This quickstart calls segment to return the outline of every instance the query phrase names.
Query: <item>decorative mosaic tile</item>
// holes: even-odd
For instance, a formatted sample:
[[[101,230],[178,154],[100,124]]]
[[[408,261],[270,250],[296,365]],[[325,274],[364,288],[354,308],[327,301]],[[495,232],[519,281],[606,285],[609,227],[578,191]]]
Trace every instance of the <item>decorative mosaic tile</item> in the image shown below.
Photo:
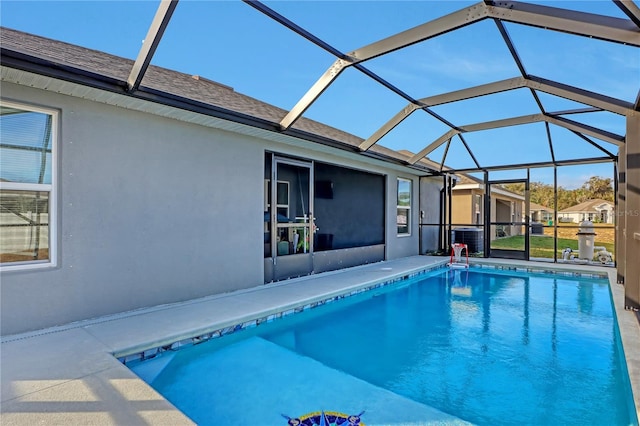
[[[211,334],[209,333],[206,334],[198,336],[192,338],[192,344],[195,345],[208,341],[211,337]]]
[[[564,271],[558,270],[540,269],[533,267],[528,267],[524,268],[520,267],[507,265],[481,264],[474,264],[469,266],[472,268],[489,269],[508,271],[524,272],[529,273],[552,274],[554,275],[587,278],[606,279],[608,278],[607,273],[580,272],[578,271]]]
[[[244,323],[243,322],[242,328],[249,328],[256,327],[257,325],[257,320],[251,320]]]
[[[242,327],[240,324],[239,325],[226,327],[221,330],[221,334],[222,336],[230,334],[236,331]]]
[[[178,344],[182,347],[183,346],[190,346],[194,343],[193,342],[191,338],[187,338],[189,339],[185,339],[178,342],[176,343]]]
[[[125,363],[155,357],[161,352],[178,350],[187,346],[192,346],[216,338],[277,320],[283,317],[294,314],[326,304],[332,303],[354,295],[388,286],[408,279],[427,274],[435,270],[448,268],[444,264],[426,268],[420,271],[383,281],[342,294],[272,314],[242,323],[226,327],[212,332],[159,347],[146,350],[142,352],[118,358],[120,362]],[[522,268],[506,265],[475,264],[470,266],[474,268],[536,273],[554,274],[565,276],[577,276],[595,278],[607,278],[606,274],[597,274],[530,268]]]
[[[152,348],[154,349],[150,349],[143,352],[142,357],[145,359],[151,358],[156,356],[158,354],[159,350],[159,348]]]
[[[138,354],[134,354],[119,358],[118,358],[121,363],[125,364],[129,362],[141,360],[143,359],[143,353],[136,353]]]
[[[361,422],[361,417],[366,411],[362,411],[358,414],[348,414],[332,411],[325,411],[323,410],[310,413],[294,418],[289,417],[288,415],[282,414],[282,415],[287,421],[287,425],[336,425],[353,426],[360,425],[364,426],[364,422]]]

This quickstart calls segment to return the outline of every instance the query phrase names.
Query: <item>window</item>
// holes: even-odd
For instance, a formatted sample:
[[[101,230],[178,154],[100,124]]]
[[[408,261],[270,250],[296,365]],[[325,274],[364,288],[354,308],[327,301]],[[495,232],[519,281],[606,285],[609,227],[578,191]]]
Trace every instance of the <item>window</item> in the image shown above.
[[[412,195],[411,187],[412,182],[408,179],[398,178],[397,193],[397,235],[410,235],[411,203],[411,193]]]
[[[57,112],[28,107],[3,100],[0,104],[0,268],[5,269],[21,269],[36,266],[51,266],[55,260],[55,235],[53,231],[55,207],[55,177]]]
[[[482,209],[482,199],[481,195],[475,194],[474,197],[474,204],[475,212],[474,216],[475,224],[481,224],[482,222],[482,215],[481,217]]]
[[[276,189],[277,199],[277,204],[276,206],[277,210],[276,214],[279,221],[286,221],[289,217],[289,182],[278,180]],[[270,183],[270,179],[265,179],[265,212],[270,212],[271,187]]]

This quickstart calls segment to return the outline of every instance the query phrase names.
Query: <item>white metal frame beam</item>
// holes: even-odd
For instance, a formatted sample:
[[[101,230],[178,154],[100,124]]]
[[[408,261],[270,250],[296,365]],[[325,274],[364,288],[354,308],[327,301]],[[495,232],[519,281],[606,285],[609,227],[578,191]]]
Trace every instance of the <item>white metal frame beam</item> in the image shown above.
[[[129,75],[127,82],[128,90],[131,92],[137,90],[141,82],[155,52],[179,0],[162,0],[157,10],[136,60]]]
[[[638,28],[640,28],[640,8],[631,0],[613,0],[616,5],[625,13]]]
[[[388,121],[368,138],[359,145],[359,149],[363,151],[368,149],[377,142],[416,110],[424,106],[430,107],[464,100],[496,93],[523,88],[529,88],[589,105],[600,110],[607,111],[625,116],[634,110],[634,104],[621,100],[542,78],[533,76],[508,79],[424,98],[418,100],[419,104],[409,104]]]
[[[343,59],[337,59],[334,63],[313,85],[280,122],[280,126],[282,130],[288,129],[296,120],[300,118],[311,105],[346,68],[349,62]]]
[[[348,53],[345,58],[339,58],[314,84],[280,122],[280,126],[284,131],[293,124],[346,68],[359,63],[437,36],[486,18],[488,16],[479,16],[478,12],[484,9],[484,4],[480,3],[434,20],[397,34]]]
[[[429,39],[488,18],[532,26],[625,44],[640,46],[640,33],[632,21],[623,19],[551,7],[515,2],[506,2],[487,4],[481,2],[436,19],[355,50],[340,58],[324,73],[280,122],[281,129],[286,130],[293,124],[346,68],[394,51]]]
[[[471,6],[409,29],[355,50],[347,54],[358,62],[369,60],[394,51],[429,39],[463,27],[488,18],[488,14],[487,7],[482,3],[478,3]]]
[[[546,114],[534,114],[504,119],[461,126],[459,130],[451,130],[442,135],[408,160],[409,164],[413,165],[443,144],[457,134],[468,132],[474,132],[493,129],[534,123],[539,122],[545,122],[559,126],[575,132],[582,133],[595,137],[606,142],[618,145],[624,144],[625,137],[564,118],[556,117],[552,117]]]
[[[526,87],[526,78],[521,77],[512,78],[468,88],[419,99],[420,102],[429,106],[435,106],[483,96]]]
[[[516,89],[526,87],[526,80],[522,77],[517,77],[482,85],[425,98],[419,99],[417,104],[409,104],[395,115],[368,138],[359,145],[359,149],[363,151],[367,150],[415,111],[424,107],[429,107],[492,94]]]
[[[358,62],[365,61],[411,45],[485,19],[490,18],[553,30],[593,38],[599,38],[607,41],[640,46],[640,34],[635,26],[628,20],[600,15],[558,8],[511,1],[488,4],[481,2],[397,34],[352,51],[348,55]]]
[[[590,126],[561,117],[544,116],[546,117],[545,121],[565,128],[569,130],[588,135],[615,145],[620,145],[625,143],[625,136],[620,135]]]
[[[575,165],[594,164],[608,163],[612,162],[612,158],[608,157],[595,157],[567,160],[547,161],[543,162],[525,163],[505,165],[487,166],[480,170],[471,168],[451,169],[453,168],[445,169],[450,173],[470,173],[484,171],[514,170],[519,169],[537,168],[559,166]]]
[[[487,7],[489,17],[505,21],[588,37],[601,39],[607,41],[636,46],[640,46],[640,33],[637,26],[630,20],[552,7],[513,1],[502,1]]]
[[[632,103],[579,88],[539,77],[533,76],[527,77],[526,86],[530,88],[561,97],[624,116],[632,112],[635,106]]]

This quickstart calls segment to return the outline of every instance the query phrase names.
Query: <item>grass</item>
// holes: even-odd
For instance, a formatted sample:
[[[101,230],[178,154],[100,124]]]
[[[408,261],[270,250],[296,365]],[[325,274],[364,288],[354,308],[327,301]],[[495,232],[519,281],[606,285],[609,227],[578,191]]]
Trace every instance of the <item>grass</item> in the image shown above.
[[[615,240],[615,229],[613,225],[609,224],[594,224],[594,231],[596,234],[596,239],[600,242],[595,245],[605,245],[605,243],[609,243],[613,244]],[[560,223],[557,228],[558,238],[566,238],[572,240],[576,240],[576,234],[578,231],[578,224],[574,223]],[[544,227],[544,234],[550,236],[554,235],[554,227]]]
[[[547,258],[553,258],[553,249],[554,247],[553,238],[542,236],[530,236],[530,257]],[[495,240],[491,242],[491,249],[523,250],[524,246],[524,236],[512,236]],[[569,248],[576,251],[578,250],[578,240],[574,239],[558,238],[557,249],[558,247],[558,258],[562,258],[562,250]],[[609,252],[614,253],[614,244],[609,242],[604,242],[596,241],[594,246],[604,246]]]

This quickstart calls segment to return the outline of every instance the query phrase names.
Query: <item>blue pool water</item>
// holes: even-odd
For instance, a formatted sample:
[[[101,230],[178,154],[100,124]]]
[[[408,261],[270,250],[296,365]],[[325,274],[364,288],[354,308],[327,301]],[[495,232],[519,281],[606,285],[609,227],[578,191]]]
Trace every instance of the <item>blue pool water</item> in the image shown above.
[[[607,281],[546,274],[531,274],[473,269],[469,271],[439,270],[181,350],[164,352],[153,359],[130,365],[131,369],[200,425],[287,425],[287,418],[322,410],[361,415],[365,425],[386,424],[575,425],[636,425],[637,421]]]

